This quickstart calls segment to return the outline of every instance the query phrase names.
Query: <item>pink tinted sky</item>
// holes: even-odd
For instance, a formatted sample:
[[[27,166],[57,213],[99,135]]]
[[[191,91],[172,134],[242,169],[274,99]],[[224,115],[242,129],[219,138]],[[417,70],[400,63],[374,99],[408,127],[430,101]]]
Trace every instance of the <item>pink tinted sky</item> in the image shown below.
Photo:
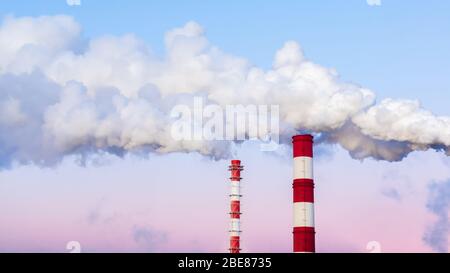
[[[143,159],[131,156],[123,159],[101,156],[84,167],[76,165],[70,157],[61,165],[52,169],[41,169],[32,166],[20,167],[0,172],[0,251],[29,252],[65,252],[68,241],[79,241],[84,252],[225,252],[227,248],[228,210],[228,185],[227,161],[210,161],[197,155],[165,155]],[[427,252],[432,250],[421,240],[426,228],[434,223],[435,217],[426,208],[428,192],[427,185],[433,181],[442,181],[450,178],[449,161],[444,155],[434,152],[415,152],[401,163],[391,163],[368,160],[362,162],[351,159],[341,148],[335,147],[328,152],[317,154],[315,162],[317,250],[321,252],[367,252],[367,242],[378,241],[383,252]],[[242,244],[245,252],[291,252],[291,187],[292,171],[290,158],[266,154],[262,156],[256,145],[246,144],[236,152],[245,166],[243,185],[243,225]]]

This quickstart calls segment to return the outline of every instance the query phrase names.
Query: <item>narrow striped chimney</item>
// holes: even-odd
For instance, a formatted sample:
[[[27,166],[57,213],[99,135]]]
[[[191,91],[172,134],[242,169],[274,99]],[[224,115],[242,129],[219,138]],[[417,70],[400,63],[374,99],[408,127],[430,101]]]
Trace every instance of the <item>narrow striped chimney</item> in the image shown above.
[[[241,216],[240,207],[240,199],[242,195],[240,193],[240,182],[241,178],[240,173],[243,169],[243,167],[240,160],[232,160],[228,170],[231,171],[231,178],[230,176],[231,184],[231,191],[230,198],[231,204],[230,209],[230,228],[229,232],[230,236],[230,247],[229,249],[230,253],[239,253],[241,249],[240,248],[240,232],[241,234],[240,225],[240,214]]]
[[[313,135],[298,135],[293,137],[293,151],[294,163],[293,186],[293,252],[298,253],[315,253],[315,238],[314,215],[314,191],[313,168]]]

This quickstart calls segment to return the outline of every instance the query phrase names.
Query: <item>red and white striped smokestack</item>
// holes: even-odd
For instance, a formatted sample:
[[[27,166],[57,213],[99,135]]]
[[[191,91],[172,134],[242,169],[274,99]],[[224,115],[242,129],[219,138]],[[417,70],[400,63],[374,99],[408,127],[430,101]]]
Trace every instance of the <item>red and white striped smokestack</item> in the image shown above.
[[[243,169],[243,166],[240,165],[242,161],[238,160],[232,160],[228,170],[231,171],[231,178],[230,176],[231,184],[231,192],[230,196],[231,202],[231,209],[230,214],[231,220],[229,233],[230,235],[230,247],[229,249],[230,253],[239,253],[241,249],[240,248],[240,232],[241,234],[240,225],[240,214],[241,216],[240,207],[240,197],[242,196],[240,193],[240,182],[241,178],[240,173]]]
[[[293,252],[298,253],[315,253],[315,238],[314,215],[314,191],[313,168],[313,135],[298,135],[293,137],[293,150],[294,164],[293,187],[293,214]]]

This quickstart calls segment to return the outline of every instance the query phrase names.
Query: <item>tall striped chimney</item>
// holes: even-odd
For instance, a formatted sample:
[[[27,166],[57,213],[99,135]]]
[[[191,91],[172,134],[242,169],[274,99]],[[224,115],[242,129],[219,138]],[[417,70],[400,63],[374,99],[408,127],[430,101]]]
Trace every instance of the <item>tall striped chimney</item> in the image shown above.
[[[241,198],[240,189],[240,182],[241,178],[240,173],[243,169],[243,166],[240,165],[242,161],[238,160],[232,160],[228,170],[231,171],[231,178],[230,176],[231,184],[231,190],[230,197],[231,201],[230,220],[231,220],[229,233],[230,235],[230,247],[229,249],[230,253],[239,253],[241,249],[240,248],[240,232],[241,234],[240,225],[240,214],[241,216],[240,207],[240,196]]]
[[[293,242],[293,252],[298,253],[315,253],[315,239],[314,216],[314,191],[313,168],[313,135],[298,135],[293,137],[293,151],[294,163],[293,186]]]

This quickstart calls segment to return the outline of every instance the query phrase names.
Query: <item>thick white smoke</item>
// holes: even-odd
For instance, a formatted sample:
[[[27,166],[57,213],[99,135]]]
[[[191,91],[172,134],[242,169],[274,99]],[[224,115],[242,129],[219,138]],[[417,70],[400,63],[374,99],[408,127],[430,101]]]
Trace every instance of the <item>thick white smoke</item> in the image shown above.
[[[400,160],[413,150],[440,149],[448,151],[450,144],[450,118],[436,116],[420,107],[417,102],[387,99],[376,105],[374,92],[359,86],[341,81],[336,71],[318,65],[305,58],[297,42],[287,42],[275,55],[272,69],[266,70],[253,66],[246,60],[223,52],[208,42],[201,26],[193,22],[168,32],[165,37],[166,54],[162,57],[154,55],[144,42],[133,35],[107,36],[86,40],[81,35],[81,28],[73,18],[67,16],[6,18],[0,28],[0,167],[15,162],[24,163],[53,164],[68,154],[104,151],[121,154],[129,151],[166,153],[171,152],[196,152],[216,158],[229,157],[230,143],[223,141],[175,141],[170,134],[170,111],[174,105],[181,103],[191,104],[193,96],[203,96],[208,102],[221,105],[232,104],[276,104],[280,106],[281,140],[288,141],[295,132],[314,132],[320,141],[340,144],[356,158],[372,157],[389,161]]]

